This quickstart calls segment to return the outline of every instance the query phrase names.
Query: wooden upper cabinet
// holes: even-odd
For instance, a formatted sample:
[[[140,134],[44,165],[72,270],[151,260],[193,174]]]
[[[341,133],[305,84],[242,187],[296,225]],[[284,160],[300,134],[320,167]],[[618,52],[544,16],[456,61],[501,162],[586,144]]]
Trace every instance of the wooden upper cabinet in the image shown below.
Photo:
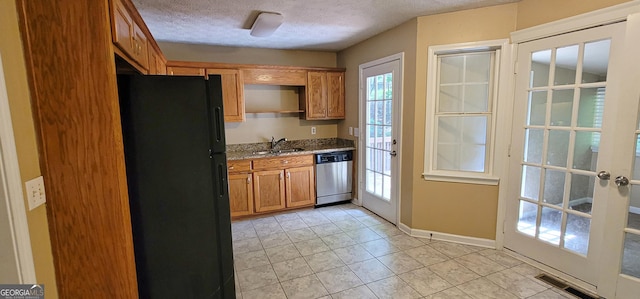
[[[114,43],[126,57],[125,58],[135,62],[144,70],[148,70],[148,38],[133,18],[131,12],[121,0],[111,0],[111,16],[112,38]]]
[[[309,71],[308,74],[307,83],[304,102],[301,98],[301,103],[304,103],[305,113],[305,118],[314,120],[329,119],[345,119],[344,82],[344,72]]]
[[[236,69],[206,69],[207,76],[212,74],[221,75],[222,89],[223,100],[224,118],[225,122],[241,122],[245,121],[245,116],[244,87],[242,72]]]
[[[164,60],[161,54],[157,52],[156,51],[153,47],[149,46],[148,49],[149,62],[148,73],[150,75],[166,75],[166,68]]]
[[[298,69],[286,69],[248,68],[242,70],[245,84],[258,84],[271,85],[294,86],[305,86],[307,83],[307,71]]]
[[[328,107],[327,118],[344,119],[345,117],[345,107],[344,72],[327,72],[327,105]]]
[[[205,76],[205,70],[204,68],[192,67],[182,67],[168,66],[167,65],[166,70],[167,75],[184,76]]]
[[[327,114],[326,87],[327,84],[326,79],[326,72],[308,72],[308,76],[306,90],[306,119],[322,119],[326,118]]]

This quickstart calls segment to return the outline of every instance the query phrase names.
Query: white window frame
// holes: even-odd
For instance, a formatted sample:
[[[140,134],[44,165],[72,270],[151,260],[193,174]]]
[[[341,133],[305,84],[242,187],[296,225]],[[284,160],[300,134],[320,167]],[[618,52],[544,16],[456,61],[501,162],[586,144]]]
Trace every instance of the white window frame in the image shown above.
[[[505,70],[505,66],[510,64],[504,59],[509,56],[506,52],[510,50],[508,39],[495,40],[445,45],[432,46],[428,47],[428,63],[427,76],[426,115],[424,167],[423,178],[428,181],[439,181],[491,185],[497,185],[500,179],[496,172],[500,172],[502,163],[496,163],[496,152],[501,152],[497,147],[498,143],[504,143],[497,134],[501,134],[498,125],[501,119],[498,115],[500,99],[507,82],[501,82],[501,75]],[[495,51],[495,55],[492,78],[493,90],[490,106],[491,110],[490,126],[487,133],[485,171],[484,173],[467,171],[439,170],[435,168],[437,160],[435,146],[437,146],[437,122],[436,113],[438,94],[438,80],[439,74],[438,59],[440,55]]]

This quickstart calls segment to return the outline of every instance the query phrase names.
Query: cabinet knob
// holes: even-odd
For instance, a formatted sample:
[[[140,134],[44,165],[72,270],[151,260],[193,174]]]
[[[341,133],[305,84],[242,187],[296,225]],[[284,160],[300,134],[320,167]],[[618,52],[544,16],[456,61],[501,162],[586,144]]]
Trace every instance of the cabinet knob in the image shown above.
[[[250,184],[251,182],[251,176],[248,176],[247,179],[247,184]]]
[[[234,169],[234,166],[229,166],[229,169],[232,170]]]
[[[290,162],[287,160],[283,160],[283,164],[287,164]]]

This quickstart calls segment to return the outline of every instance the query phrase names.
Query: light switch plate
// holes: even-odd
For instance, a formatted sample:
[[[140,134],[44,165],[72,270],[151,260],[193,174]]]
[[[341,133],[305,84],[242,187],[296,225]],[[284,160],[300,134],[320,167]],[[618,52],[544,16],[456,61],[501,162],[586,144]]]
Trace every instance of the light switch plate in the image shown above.
[[[351,135],[352,137],[353,133],[353,127],[349,127],[349,135]]]
[[[359,137],[359,128],[354,128],[354,132],[353,132],[355,137]]]
[[[28,202],[29,210],[32,210],[46,202],[46,198],[43,178],[44,177],[40,176],[25,183]]]

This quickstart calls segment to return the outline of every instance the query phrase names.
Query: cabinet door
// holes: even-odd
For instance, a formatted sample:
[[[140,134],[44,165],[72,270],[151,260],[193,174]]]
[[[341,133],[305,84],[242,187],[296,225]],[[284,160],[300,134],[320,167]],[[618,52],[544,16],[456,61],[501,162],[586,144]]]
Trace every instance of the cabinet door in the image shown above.
[[[263,171],[254,172],[253,176],[254,180],[254,192],[255,212],[264,212],[285,209],[285,189],[284,170],[267,170]]]
[[[327,103],[326,96],[326,88],[327,84],[326,77],[326,72],[308,72],[308,77],[306,89],[306,119],[322,119],[326,118]]]
[[[166,67],[168,76],[169,75],[182,76],[204,76],[205,72],[204,68],[190,67],[181,67],[168,66]]]
[[[335,119],[345,119],[344,80],[344,72],[327,72],[327,100],[328,110],[327,117]]]
[[[207,75],[216,74],[221,75],[224,113],[224,118],[225,122],[243,122],[245,119],[245,108],[243,91],[244,89],[242,77],[242,73],[238,70],[232,69],[207,69]]]
[[[116,0],[117,1],[112,1],[112,23],[113,41],[121,50],[127,54],[132,55],[133,51],[133,41],[132,37],[133,33],[133,22],[128,13],[125,7],[121,2]]]
[[[156,53],[154,49],[152,47],[148,47],[148,57],[149,61],[148,68],[148,75],[157,75],[158,73],[158,68],[157,60],[159,60],[159,58]]]
[[[252,175],[249,173],[236,173],[238,174],[229,173],[229,197],[231,216],[234,217],[253,214],[253,188]]]
[[[292,207],[309,206],[315,204],[315,189],[314,166],[305,166],[307,167],[291,168],[286,170],[286,199],[287,207]]]
[[[133,33],[132,37],[133,41],[133,48],[134,46],[133,52],[134,58],[144,69],[148,69],[149,64],[148,57],[148,43],[147,38],[143,31],[139,27],[135,22],[133,25]]]

